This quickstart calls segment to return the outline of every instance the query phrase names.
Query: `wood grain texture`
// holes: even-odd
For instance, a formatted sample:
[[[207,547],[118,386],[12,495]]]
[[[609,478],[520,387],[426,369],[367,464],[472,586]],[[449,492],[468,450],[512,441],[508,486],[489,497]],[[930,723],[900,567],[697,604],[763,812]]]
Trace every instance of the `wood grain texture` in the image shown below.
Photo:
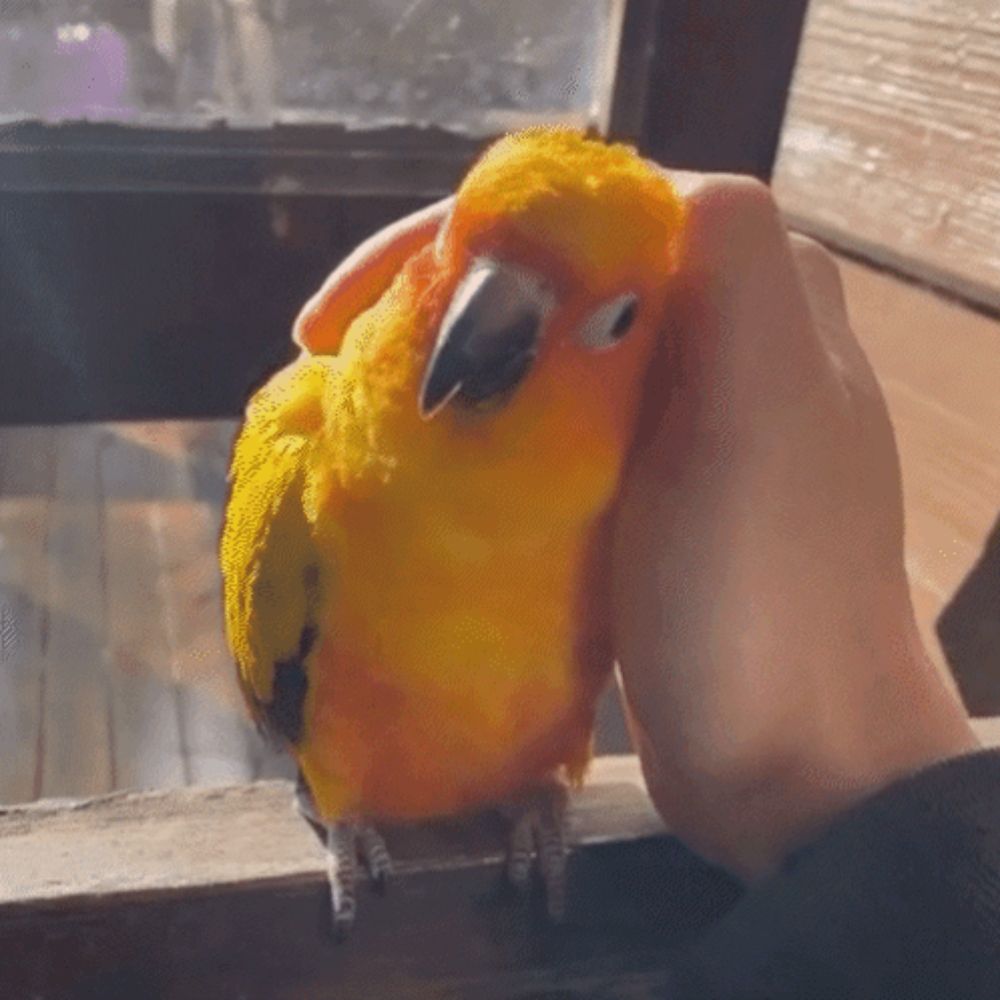
[[[110,427],[100,458],[107,613],[107,667],[111,701],[112,747],[116,788],[144,788],[178,787],[186,783],[180,728],[180,707],[173,666],[173,654],[160,587],[160,565],[155,526],[155,503],[132,498],[148,489],[162,497],[167,486],[158,463],[136,457],[148,455],[134,439],[132,427]]]
[[[168,466],[176,502],[160,504],[157,512],[163,569],[162,601],[171,626],[177,682],[179,686],[184,752],[190,781],[195,784],[223,784],[248,781],[258,772],[257,757],[267,750],[249,722],[235,681],[235,669],[224,638],[218,547],[229,442],[235,429],[231,422],[184,424],[172,422],[154,425]]]
[[[537,895],[527,903],[502,889],[503,826],[491,815],[385,831],[396,860],[396,875],[383,898],[361,891],[358,924],[345,946],[331,947],[324,922],[325,863],[320,844],[293,810],[288,782],[265,782],[234,789],[206,789],[114,796],[73,806],[34,805],[0,811],[0,870],[13,876],[0,884],[0,954],[18,954],[19,962],[0,964],[0,992],[5,996],[61,997],[71,995],[186,997],[506,997],[575,989],[578,995],[638,995],[662,976],[663,950],[700,930],[739,897],[738,886],[667,838],[645,794],[635,757],[598,759],[589,786],[571,798],[569,919],[562,928],[551,928],[541,914]]]
[[[224,640],[217,549],[228,447],[234,428],[232,422],[202,423],[163,422],[106,425],[107,432],[117,443],[122,458],[116,479],[106,484],[105,517],[112,517],[116,508],[133,509],[140,520],[145,546],[135,553],[138,573],[146,574],[147,601],[153,622],[136,622],[138,608],[123,617],[123,632],[155,630],[142,641],[147,663],[131,686],[168,685],[173,707],[182,775],[189,784],[235,783],[252,779],[258,768],[258,757],[266,752],[250,726],[236,688],[234,669]],[[144,782],[119,781],[116,787],[147,787]],[[150,740],[149,755],[153,762],[160,756]],[[164,787],[172,782],[162,781],[148,787]],[[288,775],[288,764],[276,773]],[[113,628],[112,641],[122,638]]]
[[[228,457],[235,422],[167,422],[10,428],[0,429],[0,802],[18,802],[44,796],[77,796],[122,789],[242,782],[257,776],[287,777],[294,771],[290,758],[267,746],[251,727],[236,686],[235,671],[224,640],[217,549]]]
[[[43,659],[47,630],[47,568],[45,544],[53,478],[53,432],[50,428],[32,427],[18,430],[0,429],[0,802],[31,800],[40,792],[39,749],[42,733]]]
[[[812,0],[801,47],[775,169],[774,188],[780,203],[796,226],[870,259],[948,288],[974,301],[1000,308],[1000,89],[1000,10],[992,0]]]
[[[59,565],[59,572],[50,574],[48,593],[49,624],[44,659],[43,736],[41,768],[41,794],[48,797],[100,794],[114,787],[111,742],[110,700],[105,668],[106,650],[106,621],[102,553],[103,541],[97,466],[104,433],[96,425],[83,428],[60,427],[55,434],[54,500],[48,521],[46,560]]]
[[[119,897],[226,884],[321,882],[326,876],[325,855],[318,839],[294,808],[292,783],[276,780],[218,789],[194,788],[143,793],[121,793],[70,803],[41,802],[0,808],[0,907],[8,907],[110,894]],[[597,758],[585,788],[573,794],[567,834],[571,843],[642,838],[664,833],[663,826],[646,794],[637,759],[632,754]],[[402,826],[386,831],[399,873],[418,868],[465,865],[501,859],[504,850],[499,819],[433,826]]]
[[[901,462],[906,522],[906,562],[917,619],[926,646],[943,671],[946,663],[936,632],[936,620],[981,555],[1000,507],[1000,324],[956,303],[843,258],[840,263],[851,322],[883,387],[895,431]],[[963,691],[969,689],[971,674],[994,674],[1000,681],[1000,661],[960,662],[953,658],[952,668]],[[998,713],[1000,705],[970,704],[972,711]]]

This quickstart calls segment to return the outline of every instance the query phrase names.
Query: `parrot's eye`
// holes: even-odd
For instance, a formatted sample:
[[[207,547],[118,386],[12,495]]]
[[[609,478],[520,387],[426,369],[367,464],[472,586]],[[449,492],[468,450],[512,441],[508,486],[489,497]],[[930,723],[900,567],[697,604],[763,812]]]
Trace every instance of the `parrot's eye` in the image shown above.
[[[638,310],[638,297],[632,293],[626,293],[604,304],[593,312],[579,332],[579,338],[586,347],[596,351],[605,350],[613,346],[625,337],[633,324]]]

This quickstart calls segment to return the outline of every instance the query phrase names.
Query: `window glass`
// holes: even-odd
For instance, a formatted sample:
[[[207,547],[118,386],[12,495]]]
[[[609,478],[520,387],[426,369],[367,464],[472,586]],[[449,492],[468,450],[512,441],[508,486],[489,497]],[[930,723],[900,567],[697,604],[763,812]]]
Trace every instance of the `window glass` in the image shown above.
[[[222,120],[233,127],[337,123],[364,128],[396,124],[433,123],[483,135],[539,117],[581,123],[595,119],[611,41],[613,0],[352,0],[6,0],[0,7],[0,120],[112,121],[159,127],[199,128]]]

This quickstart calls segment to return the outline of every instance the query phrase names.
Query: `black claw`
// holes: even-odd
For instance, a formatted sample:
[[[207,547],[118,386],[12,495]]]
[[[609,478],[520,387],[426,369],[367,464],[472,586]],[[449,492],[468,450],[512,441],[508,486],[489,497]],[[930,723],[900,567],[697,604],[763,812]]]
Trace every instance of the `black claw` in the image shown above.
[[[332,916],[332,938],[335,944],[339,945],[345,943],[350,936],[353,929],[354,921],[353,917],[346,919],[341,916]]]

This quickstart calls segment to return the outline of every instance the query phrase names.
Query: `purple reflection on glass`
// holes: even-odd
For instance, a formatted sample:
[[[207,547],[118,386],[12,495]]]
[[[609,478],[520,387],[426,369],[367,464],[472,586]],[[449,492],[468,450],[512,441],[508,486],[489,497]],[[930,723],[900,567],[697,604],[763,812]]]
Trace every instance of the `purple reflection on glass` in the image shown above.
[[[129,76],[129,47],[125,38],[115,29],[105,24],[90,24],[83,22],[59,25],[52,40],[54,44],[48,70],[47,101],[42,113],[46,119],[122,118],[132,118],[137,110],[131,98]]]

